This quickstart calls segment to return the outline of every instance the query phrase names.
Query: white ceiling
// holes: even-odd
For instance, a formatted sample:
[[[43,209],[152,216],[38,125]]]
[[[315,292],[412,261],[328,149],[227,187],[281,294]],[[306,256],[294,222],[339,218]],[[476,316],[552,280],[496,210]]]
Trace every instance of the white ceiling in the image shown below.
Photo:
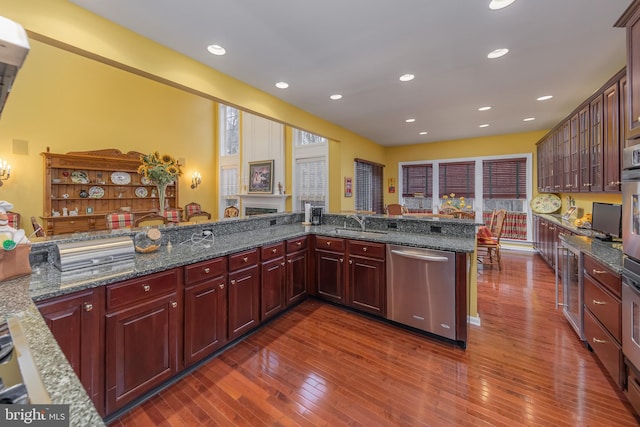
[[[625,30],[613,26],[631,0],[519,0],[505,9],[494,11],[488,9],[489,0],[82,0],[70,0],[78,5],[300,108],[385,146],[400,145],[549,129],[560,121],[625,65]],[[502,58],[490,60],[485,57],[490,51],[504,46],[511,52]],[[210,43],[226,47],[226,56],[212,56],[205,49]],[[404,73],[415,74],[414,81],[403,83],[397,79]],[[279,81],[289,82],[289,89],[281,90],[274,86]],[[536,98],[548,94],[554,95],[550,101],[540,102]],[[333,101],[328,96],[341,93],[344,99]],[[485,113],[477,111],[484,104],[493,108]],[[536,117],[536,121],[522,122],[526,117]],[[414,123],[405,123],[406,118],[416,118]],[[485,122],[491,126],[479,128]]]

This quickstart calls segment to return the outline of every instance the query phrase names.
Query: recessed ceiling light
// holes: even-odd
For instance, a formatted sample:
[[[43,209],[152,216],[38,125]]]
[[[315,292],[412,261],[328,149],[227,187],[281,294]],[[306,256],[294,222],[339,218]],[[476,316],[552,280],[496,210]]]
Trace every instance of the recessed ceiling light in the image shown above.
[[[412,74],[405,74],[399,77],[400,82],[401,81],[405,82],[413,80],[416,77]]]
[[[225,54],[226,52],[226,50],[222,47],[220,45],[212,44],[207,47],[208,52],[214,55],[220,56]]]
[[[489,127],[489,124],[482,124],[478,126],[481,128]]]
[[[491,109],[493,107],[489,106],[484,106],[479,108],[478,107],[478,111],[487,111]]]
[[[506,7],[510,5],[516,1],[514,0],[491,0],[489,7],[492,10],[498,10]]]
[[[416,119],[414,118],[408,118],[410,119],[406,119],[405,122],[408,123],[412,123],[416,121]]]
[[[332,94],[329,99],[336,100],[342,99],[342,95],[340,94]]]
[[[489,53],[487,56],[489,59],[493,59],[501,57],[505,55],[509,52],[509,49],[505,48],[498,48],[500,49],[496,49]]]
[[[529,117],[522,120],[526,122],[530,121],[534,121],[535,119],[535,117]]]
[[[538,97],[537,100],[539,101],[543,101],[551,99],[554,96],[549,95],[545,95],[545,96]]]
[[[422,131],[418,133],[420,134],[418,135],[425,135],[429,133],[426,131]]]
[[[285,89],[289,87],[289,84],[285,82],[282,81],[277,83],[276,82],[275,86],[281,89]]]

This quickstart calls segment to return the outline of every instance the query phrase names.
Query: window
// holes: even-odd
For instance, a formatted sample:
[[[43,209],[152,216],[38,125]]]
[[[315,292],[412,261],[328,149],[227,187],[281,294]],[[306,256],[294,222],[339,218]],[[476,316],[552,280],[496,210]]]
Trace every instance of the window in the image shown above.
[[[308,132],[297,129],[293,129],[293,136],[295,145],[300,146],[304,146],[318,144],[324,144],[328,143],[327,138]]]
[[[355,159],[355,206],[356,210],[361,210],[372,211],[379,213],[383,213],[383,165],[374,163],[360,159]]]
[[[526,162],[526,158],[515,158],[511,159],[483,160],[483,195],[484,199],[525,199],[527,196],[527,185]]]
[[[326,168],[326,161],[324,157],[317,157],[313,158],[299,159],[296,162],[296,173],[298,188],[298,209],[303,211],[305,203],[309,203],[315,206],[325,206],[326,186],[325,174]]]
[[[303,211],[306,203],[309,203],[314,206],[328,208],[328,141],[326,138],[297,129],[293,129],[293,137],[294,141],[293,148],[293,207],[294,211]]]
[[[432,197],[433,177],[433,168],[431,164],[423,164],[421,165],[402,165],[402,197],[414,197],[414,193],[420,193],[425,197]]]
[[[464,197],[467,199],[471,199],[475,197],[475,161],[443,163],[439,164],[439,192],[440,196],[453,194],[457,197]]]
[[[223,202],[223,208],[229,206],[239,206],[239,201],[237,195],[239,193],[238,178],[239,173],[237,167],[222,167],[221,172],[221,182],[220,189]]]
[[[239,151],[239,110],[233,107],[220,104],[219,106],[220,152],[220,156],[229,156],[238,155]]]

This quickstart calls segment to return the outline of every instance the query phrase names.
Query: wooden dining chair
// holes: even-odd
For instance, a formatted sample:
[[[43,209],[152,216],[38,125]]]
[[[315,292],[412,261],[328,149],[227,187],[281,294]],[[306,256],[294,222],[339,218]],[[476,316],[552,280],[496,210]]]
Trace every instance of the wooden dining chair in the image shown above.
[[[500,271],[502,268],[501,261],[500,244],[500,240],[507,212],[506,209],[501,209],[494,212],[490,225],[487,236],[478,236],[477,241],[477,247],[479,263],[493,267],[493,265],[497,265]]]
[[[408,213],[408,211],[403,205],[399,204],[388,204],[386,208],[386,214],[389,215],[402,215]]]
[[[33,227],[35,236],[40,237],[45,237],[46,235],[45,231],[41,225],[37,222],[36,218],[32,216],[30,219],[31,219],[31,223]]]
[[[239,209],[235,206],[229,206],[225,208],[224,213],[224,218],[238,217],[239,215]]]
[[[167,220],[165,216],[153,213],[137,218],[134,222],[134,226],[138,227],[153,226],[166,224]]]
[[[202,211],[201,206],[201,205],[195,202],[191,202],[187,204],[186,204],[184,208],[184,218],[186,222],[190,216],[198,213]]]
[[[198,212],[191,213],[193,214],[187,216],[187,221],[194,222],[201,222],[206,221],[211,219],[211,214],[205,211],[198,211]]]
[[[131,212],[119,211],[108,213],[105,216],[106,223],[107,229],[132,228],[134,221],[134,216]]]

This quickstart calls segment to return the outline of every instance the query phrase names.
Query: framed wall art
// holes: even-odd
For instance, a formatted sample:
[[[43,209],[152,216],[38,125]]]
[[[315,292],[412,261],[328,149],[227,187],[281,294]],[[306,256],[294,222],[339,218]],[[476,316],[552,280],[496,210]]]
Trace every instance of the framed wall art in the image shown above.
[[[248,194],[273,194],[273,172],[274,160],[268,160],[264,161],[249,162],[249,183]]]

